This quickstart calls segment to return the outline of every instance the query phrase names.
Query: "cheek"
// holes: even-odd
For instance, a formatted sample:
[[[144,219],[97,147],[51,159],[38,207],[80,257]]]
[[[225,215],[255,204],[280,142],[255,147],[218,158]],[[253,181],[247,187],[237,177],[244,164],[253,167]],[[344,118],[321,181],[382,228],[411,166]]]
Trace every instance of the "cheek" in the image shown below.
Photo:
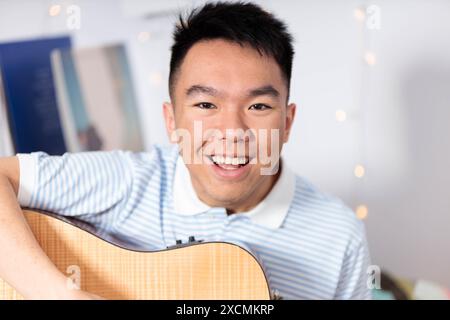
[[[275,149],[279,150],[284,139],[285,131],[285,123],[281,122],[281,117],[274,117],[270,119],[265,119],[264,124],[256,128],[255,127],[257,136],[256,136],[258,148],[267,151],[270,155],[270,151]]]

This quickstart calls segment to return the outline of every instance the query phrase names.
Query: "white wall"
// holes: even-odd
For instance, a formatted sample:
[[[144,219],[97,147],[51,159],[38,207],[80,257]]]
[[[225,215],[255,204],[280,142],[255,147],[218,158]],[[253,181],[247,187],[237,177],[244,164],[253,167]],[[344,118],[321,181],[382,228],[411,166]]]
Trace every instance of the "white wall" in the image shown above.
[[[300,104],[300,111],[295,130],[295,139],[287,147],[285,154],[297,171],[310,178],[325,190],[340,196],[353,208],[363,202],[370,209],[366,222],[373,262],[401,276],[434,280],[450,286],[450,171],[448,167],[450,154],[450,1],[376,1],[367,3],[379,5],[381,12],[381,29],[376,31],[365,31],[363,41],[352,11],[361,1],[285,1],[290,4],[282,6],[279,1],[271,1],[270,7],[288,22],[298,39],[292,98]],[[361,59],[364,46],[376,53],[377,63],[369,68]],[[352,174],[355,163],[365,163],[366,175],[361,181]],[[335,109],[347,110],[348,120],[342,123],[335,121]]]
[[[298,113],[292,137],[284,152],[285,159],[293,168],[328,192],[341,196],[352,208],[365,203],[370,210],[366,222],[373,262],[385,269],[403,277],[430,279],[450,286],[450,168],[450,130],[448,124],[450,117],[450,2],[445,0],[343,1],[324,0],[320,1],[257,1],[286,21],[297,40],[292,87],[292,100],[298,103]],[[148,8],[148,2],[100,0],[94,1],[70,1],[82,9],[81,29],[73,33],[76,46],[80,47],[122,41],[127,43],[135,77],[147,144],[167,142],[162,120],[161,103],[168,99],[167,82],[171,33],[175,15],[170,13],[174,5],[180,7],[185,1],[156,1],[151,19],[137,17],[141,11]],[[0,41],[66,32],[65,16],[49,17],[47,13],[49,5],[58,1],[4,1],[0,2]],[[375,3],[381,10],[380,30],[370,31],[354,18],[354,8]],[[377,63],[367,67],[362,57],[366,48],[376,53]],[[359,163],[365,164],[366,174],[361,180],[353,175],[354,166]],[[335,116],[336,109],[346,110],[347,121],[337,122]],[[150,35],[148,42],[138,42],[138,33],[148,31]]]

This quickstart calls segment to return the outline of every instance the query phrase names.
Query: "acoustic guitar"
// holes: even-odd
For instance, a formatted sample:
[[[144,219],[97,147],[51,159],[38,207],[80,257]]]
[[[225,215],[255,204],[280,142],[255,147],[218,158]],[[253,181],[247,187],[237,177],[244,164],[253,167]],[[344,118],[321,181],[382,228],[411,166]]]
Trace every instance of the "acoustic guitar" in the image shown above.
[[[43,249],[60,271],[67,275],[68,286],[81,289],[98,295],[107,299],[187,299],[224,299],[269,300],[271,296],[266,277],[260,264],[252,254],[238,245],[222,242],[202,242],[191,238],[189,243],[175,245],[159,251],[139,251],[127,249],[100,238],[95,234],[64,218],[33,211],[24,211],[25,216],[35,236]],[[4,281],[0,278],[0,299],[22,299],[22,296]]]

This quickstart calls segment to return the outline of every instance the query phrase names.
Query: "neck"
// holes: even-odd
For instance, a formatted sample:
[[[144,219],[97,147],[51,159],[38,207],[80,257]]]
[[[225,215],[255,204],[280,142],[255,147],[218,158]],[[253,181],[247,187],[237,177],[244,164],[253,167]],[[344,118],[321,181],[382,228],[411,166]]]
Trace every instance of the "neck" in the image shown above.
[[[246,212],[252,209],[258,205],[270,192],[277,181],[280,175],[280,169],[277,174],[269,176],[267,178],[260,186],[251,196],[251,199],[245,199],[239,203],[235,203],[225,206],[227,210],[227,214],[230,215],[236,213],[242,212]]]

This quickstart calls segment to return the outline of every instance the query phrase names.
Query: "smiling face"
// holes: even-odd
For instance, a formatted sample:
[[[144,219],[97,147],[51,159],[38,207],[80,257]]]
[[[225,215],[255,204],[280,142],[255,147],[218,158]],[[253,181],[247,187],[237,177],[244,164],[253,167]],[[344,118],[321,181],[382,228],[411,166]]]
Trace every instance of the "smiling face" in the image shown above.
[[[237,212],[249,210],[260,202],[270,190],[279,174],[269,175],[261,173],[269,166],[273,165],[282,148],[282,144],[287,141],[295,112],[295,104],[287,105],[288,89],[280,68],[273,58],[263,55],[253,48],[224,40],[216,39],[198,42],[189,49],[177,73],[172,93],[172,103],[164,103],[164,116],[169,137],[181,130],[190,135],[191,142],[187,148],[185,143],[181,148],[195,190],[199,198],[210,206],[225,207],[231,212]],[[230,129],[255,133],[246,136],[231,134]],[[271,163],[263,162],[262,155],[268,155],[271,159]],[[265,130],[267,138],[263,139],[258,133]],[[278,130],[279,136],[271,136]],[[198,128],[200,124],[202,131],[200,135]],[[187,141],[185,136],[182,143]]]

